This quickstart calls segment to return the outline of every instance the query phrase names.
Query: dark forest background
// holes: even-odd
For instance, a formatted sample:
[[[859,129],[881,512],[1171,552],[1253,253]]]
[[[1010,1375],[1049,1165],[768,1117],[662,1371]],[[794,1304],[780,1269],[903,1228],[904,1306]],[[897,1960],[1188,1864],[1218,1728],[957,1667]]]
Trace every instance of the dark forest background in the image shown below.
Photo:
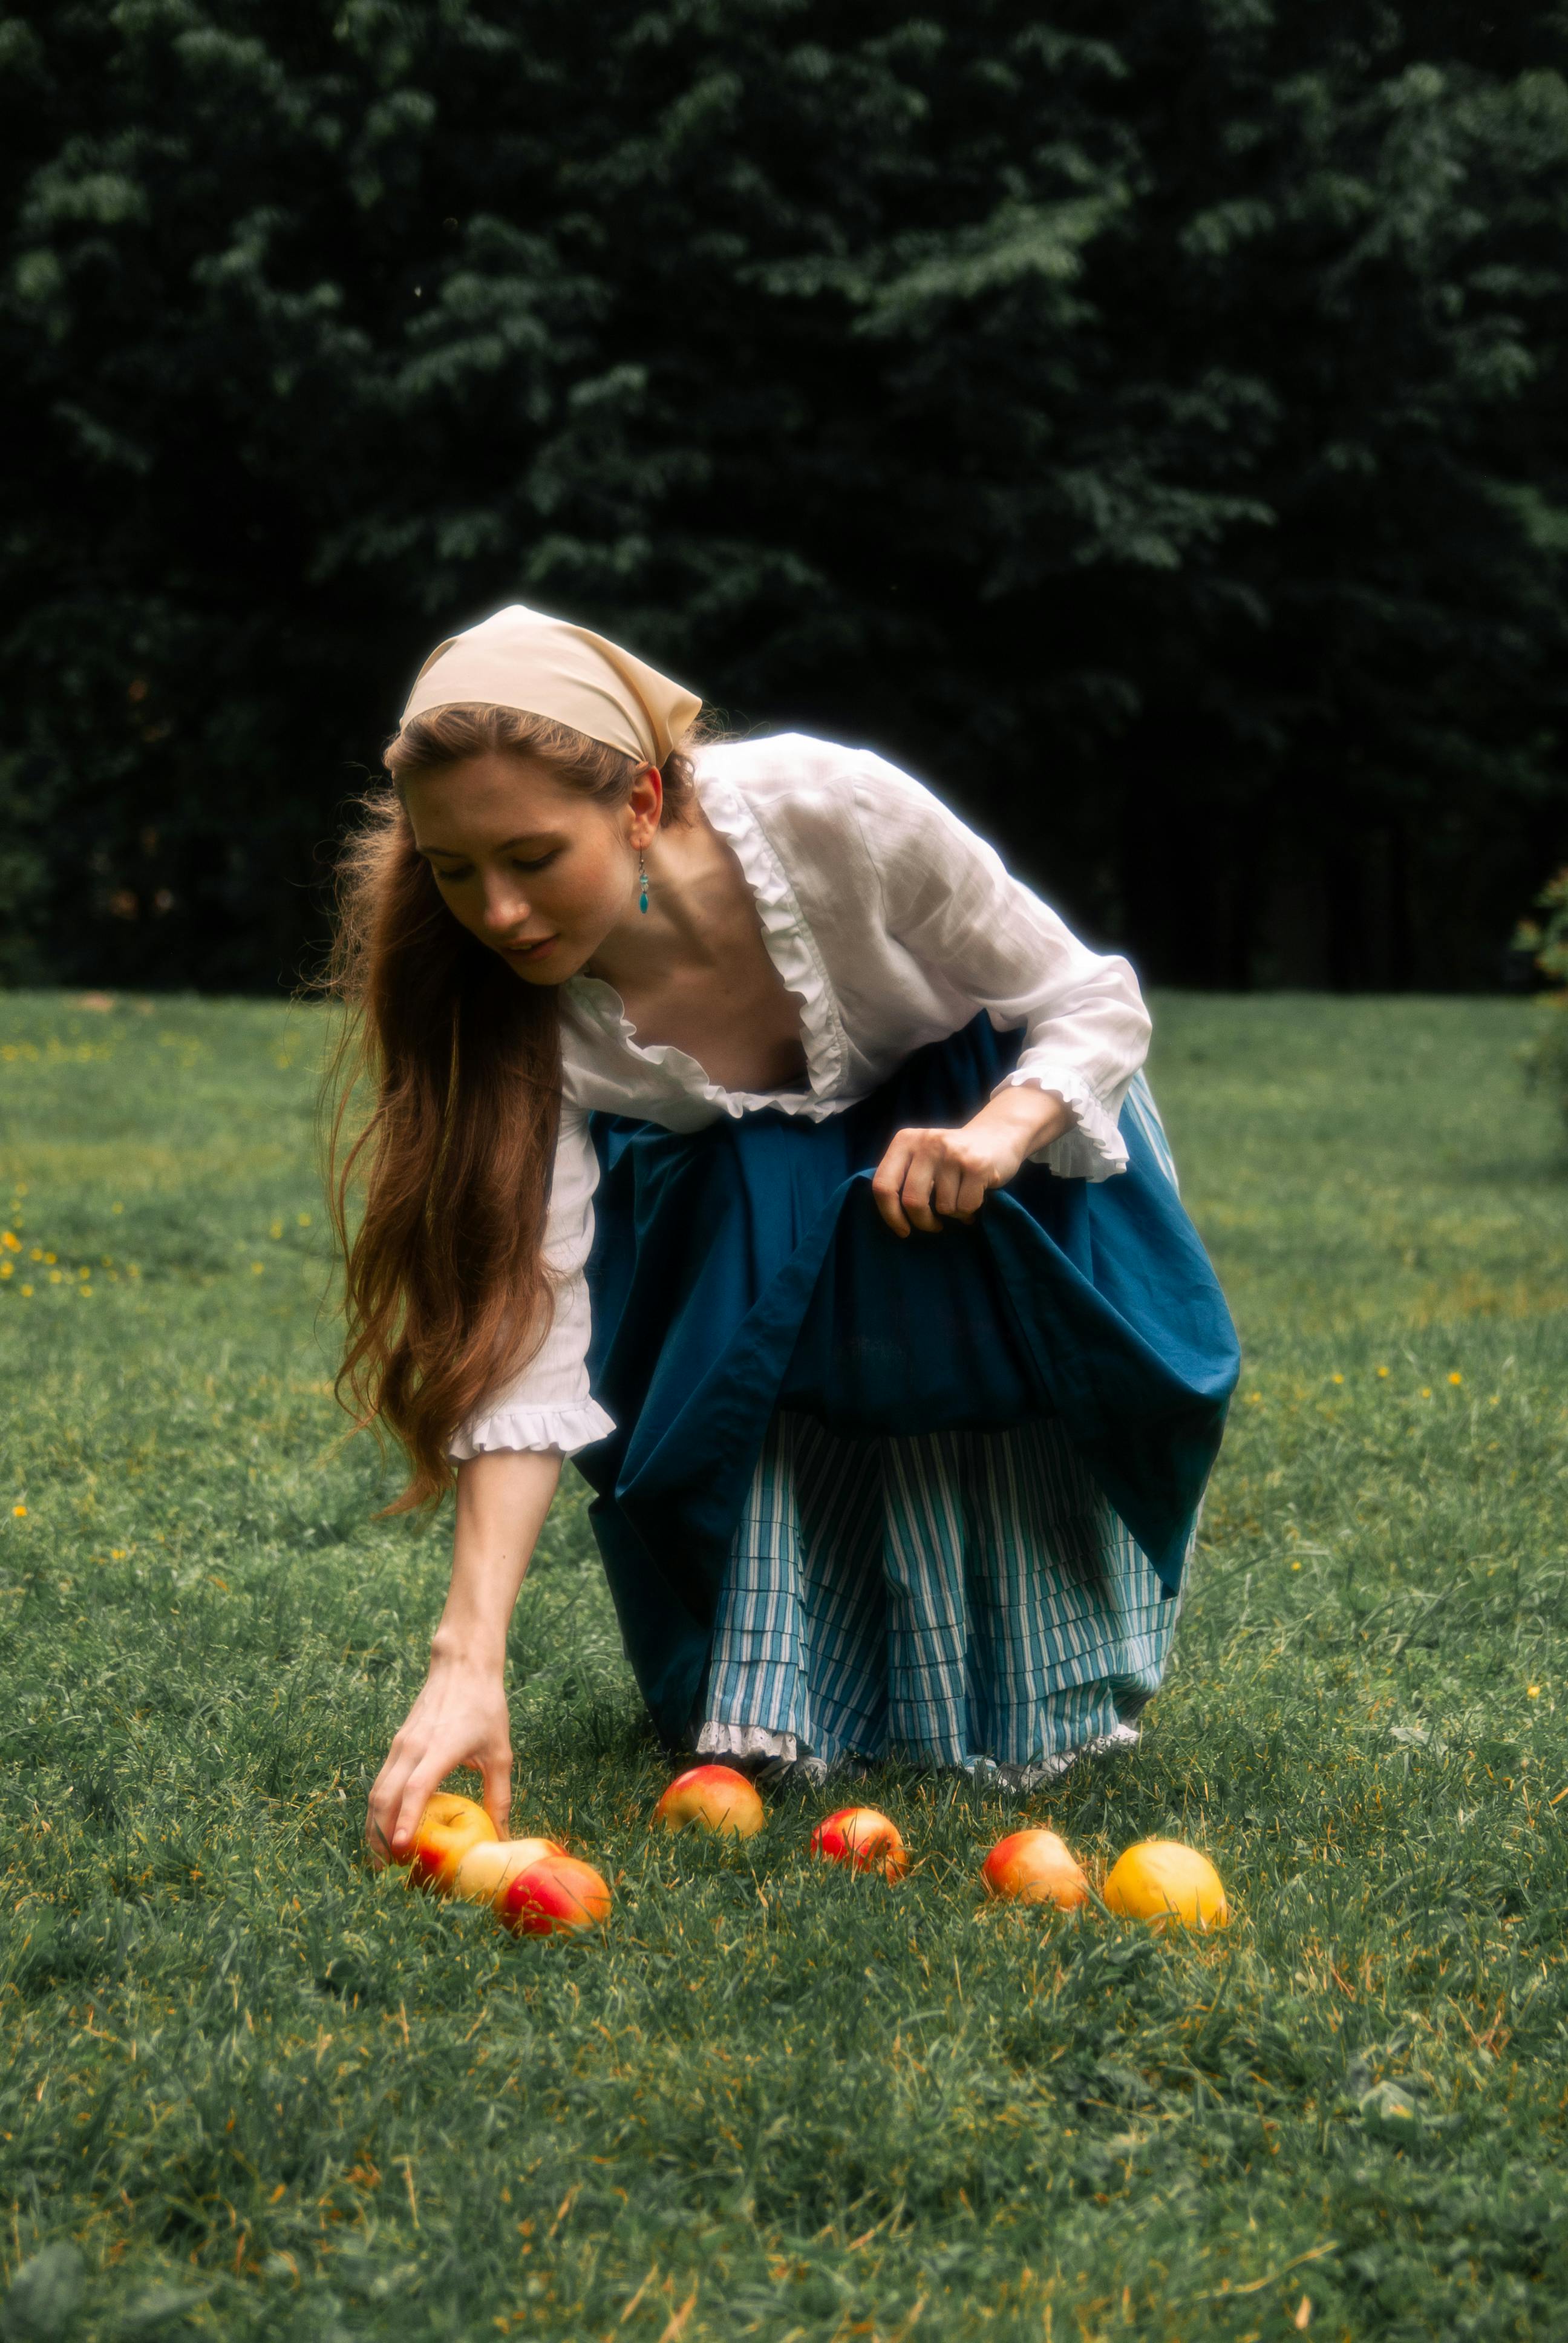
[[[430,642],[507,599],[528,599],[621,636],[750,728],[799,727],[873,744],[950,795],[1093,938],[1125,942],[1150,977],[1201,985],[1486,986],[1501,980],[1512,922],[1568,846],[1564,713],[1568,532],[1568,15],[1557,6],[1403,0],[935,0],[920,13],[864,0],[35,0],[0,15],[0,419],[6,456],[0,521],[0,974],[10,980],[257,987],[292,981],[312,951],[329,847]]]

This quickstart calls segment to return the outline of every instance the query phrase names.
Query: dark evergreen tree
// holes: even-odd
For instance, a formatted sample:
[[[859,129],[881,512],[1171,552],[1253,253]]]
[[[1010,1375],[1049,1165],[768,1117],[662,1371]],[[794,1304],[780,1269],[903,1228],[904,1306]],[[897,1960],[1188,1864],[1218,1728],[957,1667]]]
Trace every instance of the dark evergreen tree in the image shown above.
[[[0,865],[11,975],[239,985],[290,979],[308,949],[322,852],[430,639],[508,598],[528,598],[627,636],[750,725],[795,724],[872,741],[953,795],[1091,932],[1128,941],[1150,974],[1190,981],[1487,982],[1518,908],[1568,843],[1561,736],[1568,502],[1563,414],[1568,106],[1561,12],[1533,0],[1496,19],[1413,0],[1072,0],[1045,21],[1015,0],[831,8],[819,0],[677,0],[675,5],[351,0],[337,14],[281,0],[31,0],[0,16],[1,358],[7,464],[0,531]]]

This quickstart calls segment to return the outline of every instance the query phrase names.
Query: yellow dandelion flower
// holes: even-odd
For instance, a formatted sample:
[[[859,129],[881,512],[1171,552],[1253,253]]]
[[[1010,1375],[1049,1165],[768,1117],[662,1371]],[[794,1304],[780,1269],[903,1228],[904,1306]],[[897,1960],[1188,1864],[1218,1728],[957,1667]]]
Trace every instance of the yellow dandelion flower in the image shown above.
[[[35,1289],[31,1283],[24,1283],[20,1290],[24,1298],[32,1298]]]
[[[63,1272],[56,1269],[50,1271],[49,1283],[58,1285],[63,1282]]]
[[[1450,1385],[1455,1387],[1461,1386],[1462,1383],[1462,1374],[1458,1371],[1453,1371],[1449,1373],[1447,1380]]]
[[[1534,1699],[1539,1697],[1541,1689],[1540,1684],[1527,1684],[1526,1689],[1527,1697]]]
[[[9,1279],[14,1273],[14,1264],[8,1261],[0,1262],[0,1279]]]
[[[20,1241],[10,1230],[0,1232],[0,1244],[6,1252],[15,1252],[21,1250]]]
[[[307,1212],[302,1212],[297,1214],[297,1225],[302,1228],[309,1227],[312,1222],[312,1215]]]
[[[90,1283],[81,1285],[77,1290],[83,1298],[91,1298],[94,1292],[94,1289]]]
[[[1385,1365],[1381,1365],[1375,1370],[1378,1379],[1388,1379],[1391,1370]]]
[[[55,1265],[57,1260],[57,1255],[53,1252],[46,1251],[40,1256],[36,1254],[33,1257],[42,1259],[45,1265],[51,1266]]]
[[[25,1518],[27,1513],[27,1506],[24,1503],[19,1503],[15,1504],[12,1509],[13,1516],[16,1518]]]
[[[1424,1399],[1432,1397],[1432,1391],[1430,1387],[1422,1387],[1420,1396]]]
[[[253,1262],[250,1265],[253,1275],[261,1275],[263,1272],[263,1264],[259,1262]]]
[[[110,1549],[110,1559],[116,1561],[126,1559],[126,1550],[120,1549]]]
[[[1331,1382],[1336,1385],[1342,1385],[1345,1380],[1343,1374],[1340,1373],[1333,1373],[1331,1377]]]

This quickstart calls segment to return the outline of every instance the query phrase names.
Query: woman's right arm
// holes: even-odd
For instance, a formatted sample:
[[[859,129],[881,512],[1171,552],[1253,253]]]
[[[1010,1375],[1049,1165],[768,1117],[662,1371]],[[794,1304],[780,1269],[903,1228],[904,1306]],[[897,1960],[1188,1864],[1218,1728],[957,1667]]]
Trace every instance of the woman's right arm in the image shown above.
[[[450,1771],[467,1765],[483,1775],[485,1805],[501,1837],[507,1836],[512,1759],[505,1676],[506,1640],[513,1607],[559,1480],[562,1454],[555,1449],[481,1453],[459,1464],[452,1575],[447,1599],[432,1641],[429,1675],[392,1745],[370,1795],[366,1835],[374,1855],[405,1860],[424,1805]]]
[[[448,1453],[457,1466],[457,1517],[450,1592],[432,1643],[429,1675],[390,1749],[371,1794],[365,1834],[374,1856],[405,1858],[423,1805],[448,1772],[467,1765],[482,1772],[486,1806],[503,1836],[508,1816],[511,1753],[504,1679],[505,1640],[514,1604],[559,1480],[563,1457],[614,1431],[613,1421],[591,1396],[586,1361],[592,1322],[585,1272],[594,1231],[592,1200],[599,1172],[585,1112],[564,1109],[553,1170],[543,1255],[555,1286],[552,1322],[543,1342],[511,1384],[488,1397],[454,1436]]]

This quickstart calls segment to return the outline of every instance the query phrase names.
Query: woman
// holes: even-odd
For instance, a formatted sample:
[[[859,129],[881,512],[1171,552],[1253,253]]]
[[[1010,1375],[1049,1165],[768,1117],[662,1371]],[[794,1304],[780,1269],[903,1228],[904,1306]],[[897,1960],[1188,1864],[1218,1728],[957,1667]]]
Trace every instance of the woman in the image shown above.
[[[457,1483],[453,1572],[427,1679],[372,1790],[367,1835],[401,1855],[427,1797],[454,1766],[473,1765],[504,1833],[512,1766],[503,1674],[507,1623],[568,1454],[598,1491],[591,1515],[633,1670],[664,1741],[764,1768],[887,1756],[1049,1780],[1083,1751],[1134,1742],[1133,1717],[1159,1684],[1198,1506],[1238,1367],[1232,1328],[1175,1182],[1141,1068],[1150,1024],[1127,962],[1093,954],[935,797],[877,757],[799,736],[703,745],[698,698],[585,628],[513,607],[438,647],[419,675],[386,759],[393,785],[347,856],[337,970],[377,1102],[336,1189],[347,1255],[347,1387],[409,1454],[408,1505]],[[344,1200],[360,1177],[366,1209],[349,1243]]]

